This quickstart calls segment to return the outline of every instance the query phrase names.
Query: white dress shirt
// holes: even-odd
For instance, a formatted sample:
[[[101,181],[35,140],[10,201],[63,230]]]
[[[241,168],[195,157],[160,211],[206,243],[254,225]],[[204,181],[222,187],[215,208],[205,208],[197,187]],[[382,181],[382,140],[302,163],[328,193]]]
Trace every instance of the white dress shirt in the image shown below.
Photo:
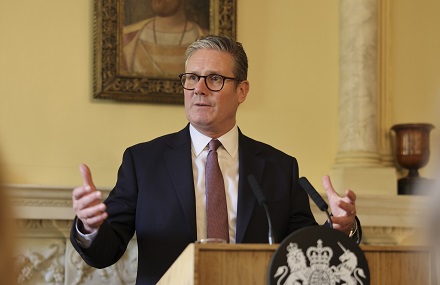
[[[237,210],[239,169],[238,142],[238,128],[235,126],[227,133],[217,139],[223,144],[217,150],[220,169],[221,169],[224,181],[227,206],[228,211],[229,231],[229,237],[230,243],[235,243],[236,235],[236,226]],[[208,151],[208,144],[212,138],[206,136],[197,131],[191,124],[190,126],[190,132],[192,144],[191,148],[192,152],[192,164],[195,190],[197,229],[197,239],[203,239],[207,237],[206,197],[205,190],[205,168]]]

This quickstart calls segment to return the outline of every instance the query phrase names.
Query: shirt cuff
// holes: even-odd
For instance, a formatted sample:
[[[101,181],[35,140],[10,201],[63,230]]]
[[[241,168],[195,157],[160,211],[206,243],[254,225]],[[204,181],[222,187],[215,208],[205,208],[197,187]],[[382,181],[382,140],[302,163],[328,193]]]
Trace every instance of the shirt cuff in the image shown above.
[[[349,235],[349,237],[353,239],[357,244],[360,244],[362,240],[362,231],[359,219],[358,219],[356,215],[355,220],[355,222],[351,231]]]
[[[77,219],[75,226],[76,232],[75,234],[75,238],[77,242],[82,248],[86,249],[90,247],[93,241],[97,235],[98,234],[98,230],[96,230],[93,232],[88,234],[84,234],[79,230],[78,223],[79,222]]]

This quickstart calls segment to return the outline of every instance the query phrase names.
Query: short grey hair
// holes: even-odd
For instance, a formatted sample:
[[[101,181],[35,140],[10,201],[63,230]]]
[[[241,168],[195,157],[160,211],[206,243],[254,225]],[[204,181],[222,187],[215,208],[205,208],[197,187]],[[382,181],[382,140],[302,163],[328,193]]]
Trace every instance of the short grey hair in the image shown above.
[[[233,62],[234,64],[233,69],[234,77],[241,81],[247,80],[248,66],[248,61],[247,56],[245,52],[241,43],[227,36],[208,35],[198,39],[189,46],[186,51],[186,60],[185,65],[189,58],[198,50],[204,49],[208,49],[227,52],[233,57]]]

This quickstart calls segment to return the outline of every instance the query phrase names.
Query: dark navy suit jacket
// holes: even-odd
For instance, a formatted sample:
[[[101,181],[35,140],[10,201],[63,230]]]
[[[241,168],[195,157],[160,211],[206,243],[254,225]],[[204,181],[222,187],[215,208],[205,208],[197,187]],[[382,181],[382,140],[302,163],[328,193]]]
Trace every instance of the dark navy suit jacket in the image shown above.
[[[102,268],[112,265],[122,256],[130,240],[136,231],[138,247],[138,263],[137,284],[155,284],[188,245],[197,240],[195,194],[192,169],[191,144],[189,125],[179,132],[163,136],[148,142],[132,146],[125,151],[119,171],[116,185],[105,202],[107,206],[108,218],[101,226],[98,234],[90,248],[82,249],[74,235],[75,227],[71,230],[71,242],[86,262],[93,267]],[[298,167],[296,159],[266,144],[253,140],[239,132],[239,175],[236,236],[236,243],[268,243],[268,225],[264,209],[258,203],[246,179],[251,173],[256,177],[267,199],[273,227],[278,243],[295,230],[306,226],[317,225],[311,212],[308,197],[298,183]]]

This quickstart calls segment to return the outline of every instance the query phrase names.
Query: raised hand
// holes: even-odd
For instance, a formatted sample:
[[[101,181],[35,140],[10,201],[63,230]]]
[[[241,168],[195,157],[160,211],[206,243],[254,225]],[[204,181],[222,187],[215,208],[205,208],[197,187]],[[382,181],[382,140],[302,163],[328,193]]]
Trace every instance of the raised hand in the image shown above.
[[[108,216],[105,204],[101,202],[102,197],[102,193],[96,190],[96,188],[93,182],[91,172],[87,165],[83,164],[79,166],[83,181],[83,185],[75,188],[72,193],[72,197],[73,209],[76,215],[82,222],[82,227],[79,225],[79,230],[85,234],[91,233],[97,230],[99,227]]]
[[[350,231],[355,221],[356,212],[356,208],[355,203],[356,197],[355,193],[351,190],[346,190],[344,197],[340,197],[338,193],[334,190],[329,176],[323,176],[322,183],[327,194],[328,199],[332,215],[332,220],[334,228],[348,234]]]

